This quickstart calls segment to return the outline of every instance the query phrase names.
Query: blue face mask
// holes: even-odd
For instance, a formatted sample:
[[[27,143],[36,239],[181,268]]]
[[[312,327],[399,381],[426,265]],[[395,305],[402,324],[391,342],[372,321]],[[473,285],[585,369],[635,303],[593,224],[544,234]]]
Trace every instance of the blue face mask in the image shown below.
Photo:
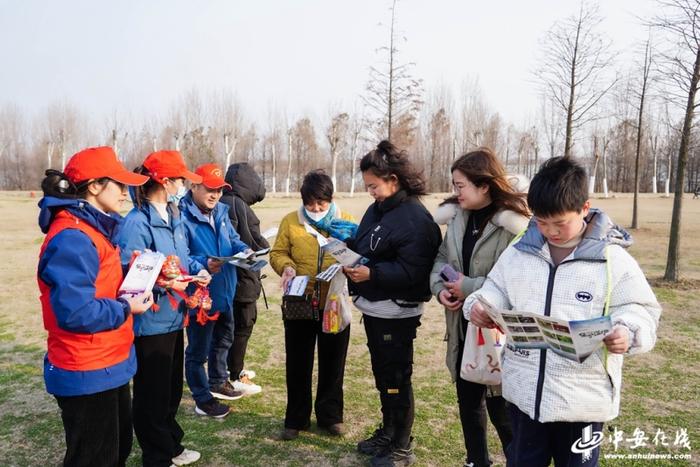
[[[187,190],[184,186],[180,186],[175,194],[169,194],[168,198],[168,202],[172,202],[173,203],[178,204],[182,198],[186,195],[187,191]]]

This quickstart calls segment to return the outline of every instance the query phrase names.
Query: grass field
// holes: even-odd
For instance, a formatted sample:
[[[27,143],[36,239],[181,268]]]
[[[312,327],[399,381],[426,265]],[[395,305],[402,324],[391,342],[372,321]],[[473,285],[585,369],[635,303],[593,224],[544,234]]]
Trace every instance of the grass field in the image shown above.
[[[641,229],[632,232],[636,242],[630,251],[640,261],[664,308],[656,347],[652,353],[626,359],[621,416],[605,427],[606,438],[616,428],[623,431],[625,440],[632,438],[635,427],[645,432],[647,446],[632,449],[628,441],[619,444],[618,454],[654,453],[691,454],[693,460],[601,460],[602,465],[700,465],[700,415],[700,313],[700,200],[684,200],[681,268],[684,281],[672,288],[658,280],[664,272],[672,199],[644,196],[641,202]],[[228,465],[287,465],[291,466],[364,465],[367,460],[355,452],[355,443],[373,430],[379,420],[378,397],[373,384],[363,329],[355,312],[345,380],[345,419],[349,434],[343,439],[325,437],[314,427],[291,443],[276,440],[284,416],[285,388],[283,332],[279,308],[280,296],[277,276],[268,269],[265,283],[271,310],[259,302],[259,318],[250,342],[246,366],[258,372],[257,382],[263,386],[263,394],[232,402],[233,413],[220,422],[195,416],[193,402],[186,390],[178,417],[185,430],[185,446],[203,452],[199,466]],[[38,200],[25,193],[0,193],[0,213],[2,220],[0,262],[0,392],[0,465],[60,465],[65,446],[59,412],[55,400],[44,391],[42,365],[45,343],[35,275],[38,251],[43,237],[36,224]],[[416,416],[414,431],[419,465],[461,466],[465,457],[454,388],[444,364],[444,322],[442,308],[432,301],[427,309],[417,338],[414,377]],[[284,214],[297,207],[299,200],[271,196],[255,208],[264,228],[276,225]],[[612,199],[595,199],[592,204],[607,211],[620,225],[629,225],[632,209],[632,197],[623,196]],[[371,199],[362,193],[354,198],[338,196],[338,205],[359,218]],[[674,445],[676,431],[687,429],[691,450]],[[497,464],[504,464],[493,429],[490,434],[491,451]],[[657,429],[665,432],[667,447],[653,445]],[[140,451],[135,441],[129,465],[140,465]],[[433,195],[424,201],[432,210],[442,197]],[[616,453],[612,444],[605,440],[603,454]]]

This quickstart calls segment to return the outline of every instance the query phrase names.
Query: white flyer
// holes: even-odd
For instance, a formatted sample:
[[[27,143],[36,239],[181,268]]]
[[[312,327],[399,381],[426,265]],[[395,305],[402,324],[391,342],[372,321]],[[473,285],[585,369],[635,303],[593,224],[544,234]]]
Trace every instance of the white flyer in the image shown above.
[[[285,295],[296,296],[303,296],[309,280],[308,276],[303,275],[301,276],[296,276],[289,281]]]
[[[331,254],[337,262],[344,266],[350,267],[354,267],[368,262],[368,259],[363,257],[354,251],[347,247],[345,243],[337,239],[331,238],[322,248],[324,252]]]
[[[160,252],[145,251],[135,258],[117,293],[118,296],[128,295],[131,296],[137,296],[152,290],[159,275],[163,264],[165,260],[165,256]]]

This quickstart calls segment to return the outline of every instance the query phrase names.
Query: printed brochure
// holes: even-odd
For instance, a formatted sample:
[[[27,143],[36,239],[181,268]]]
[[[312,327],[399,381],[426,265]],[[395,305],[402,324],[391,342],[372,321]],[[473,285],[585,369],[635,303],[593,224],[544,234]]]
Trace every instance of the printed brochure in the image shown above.
[[[603,316],[591,319],[567,321],[533,313],[498,309],[481,296],[476,296],[489,316],[507,336],[507,342],[518,348],[525,348],[548,349],[568,359],[582,363],[601,346],[603,339],[612,331],[612,324],[610,316]]]
[[[166,258],[162,253],[149,251],[145,251],[138,255],[134,260],[118,291],[117,296],[121,296],[125,295],[132,296],[137,296],[152,290],[159,275],[163,264]]]

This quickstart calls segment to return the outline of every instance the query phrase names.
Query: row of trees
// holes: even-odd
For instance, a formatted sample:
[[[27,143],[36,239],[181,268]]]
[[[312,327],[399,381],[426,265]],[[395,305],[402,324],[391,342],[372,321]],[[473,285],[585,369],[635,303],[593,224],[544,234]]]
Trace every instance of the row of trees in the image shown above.
[[[417,165],[422,168],[432,191],[450,190],[450,165],[457,156],[478,146],[491,146],[500,155],[509,171],[531,176],[544,159],[557,155],[580,157],[589,167],[591,192],[635,192],[632,228],[638,225],[638,191],[675,193],[670,252],[677,251],[682,193],[700,186],[700,152],[696,143],[700,136],[694,126],[695,95],[700,77],[700,2],[696,0],[659,0],[659,16],[641,20],[649,26],[649,37],[638,49],[636,62],[627,70],[614,69],[617,53],[601,29],[602,20],[596,4],[583,1],[575,13],[555,23],[542,39],[540,63],[533,75],[540,84],[541,104],[523,123],[507,123],[487,103],[476,80],[466,81],[458,92],[441,85],[426,92],[422,81],[414,76],[412,63],[401,61],[397,0],[391,2],[386,45],[378,49],[380,63],[370,68],[366,90],[353,109],[329,108],[325,117],[291,116],[284,109],[270,108],[264,122],[250,120],[232,92],[223,91],[205,96],[193,89],[174,101],[168,114],[146,119],[116,113],[99,126],[69,102],[53,103],[40,115],[30,119],[14,104],[3,104],[0,110],[0,189],[36,189],[45,168],[62,168],[68,156],[84,146],[106,144],[114,147],[127,165],[134,166],[149,152],[163,148],[180,149],[192,166],[213,161],[225,166],[234,161],[249,161],[262,175],[270,192],[296,192],[304,173],[313,168],[327,168],[339,191],[355,192],[358,184],[357,160],[381,139],[388,138],[411,153]],[[677,275],[677,265],[669,260],[668,279]]]
[[[261,173],[270,191],[297,190],[300,178],[310,169],[320,167],[331,173],[340,191],[354,191],[357,187],[357,160],[381,138],[361,111],[331,111],[320,121],[305,115],[291,120],[283,111],[271,111],[265,126],[246,118],[245,113],[233,95],[220,93],[203,97],[195,89],[175,101],[167,117],[136,123],[127,116],[116,115],[98,126],[71,103],[54,104],[38,117],[28,119],[15,104],[0,105],[0,188],[5,189],[35,189],[46,168],[61,168],[73,152],[90,145],[112,145],[129,167],[135,166],[152,150],[167,148],[178,148],[192,165],[213,161],[225,166],[233,162],[249,162]],[[532,175],[546,158],[564,153],[564,120],[555,120],[549,102],[543,99],[542,108],[530,121],[522,125],[508,124],[486,103],[476,81],[466,82],[457,98],[446,88],[438,88],[426,94],[426,99],[415,119],[402,122],[393,129],[406,144],[396,143],[408,150],[423,170],[432,191],[442,192],[450,190],[449,168],[454,158],[475,147],[483,145],[494,147],[511,172]],[[581,133],[574,146],[576,156],[584,160],[595,179],[591,191],[633,192],[637,183],[642,192],[663,193],[674,187],[682,121],[674,120],[665,106],[648,111],[640,134],[635,108],[627,99],[629,87],[621,87],[614,114]],[[688,192],[700,183],[700,152],[694,142],[699,135],[692,131],[684,189]],[[639,180],[635,181],[634,165],[639,151]],[[555,128],[548,140],[549,125]]]

